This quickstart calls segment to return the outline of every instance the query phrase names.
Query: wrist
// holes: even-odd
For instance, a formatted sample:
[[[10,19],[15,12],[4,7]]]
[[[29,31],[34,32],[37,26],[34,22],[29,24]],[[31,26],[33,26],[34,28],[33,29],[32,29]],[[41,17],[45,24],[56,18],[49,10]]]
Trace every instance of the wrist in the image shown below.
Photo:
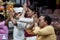
[[[13,19],[13,17],[9,18],[12,19]]]

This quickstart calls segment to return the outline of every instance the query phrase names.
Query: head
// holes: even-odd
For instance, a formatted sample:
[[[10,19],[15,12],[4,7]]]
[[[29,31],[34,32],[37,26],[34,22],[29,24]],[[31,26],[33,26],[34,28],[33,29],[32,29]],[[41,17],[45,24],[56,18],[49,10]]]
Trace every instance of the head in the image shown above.
[[[32,5],[28,7],[27,11],[27,15],[28,17],[32,17],[34,15],[35,11],[35,9],[33,5]]]
[[[5,19],[5,18],[1,13],[0,15],[0,22],[4,21]]]
[[[22,13],[23,9],[22,7],[18,7],[20,8],[15,8],[14,10],[15,14],[14,17],[18,19]]]
[[[32,17],[33,13],[34,14],[32,10],[28,8],[26,15],[27,13],[27,17]]]
[[[44,27],[51,24],[51,18],[49,16],[45,15],[46,16],[40,16],[39,19],[39,25],[40,27]]]

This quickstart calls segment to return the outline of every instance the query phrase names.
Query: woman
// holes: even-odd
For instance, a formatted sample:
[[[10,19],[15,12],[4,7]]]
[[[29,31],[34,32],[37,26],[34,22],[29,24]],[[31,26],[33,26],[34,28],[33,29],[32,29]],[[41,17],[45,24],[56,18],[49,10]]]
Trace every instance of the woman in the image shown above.
[[[0,40],[8,40],[8,29],[6,25],[5,27],[5,20],[4,16],[0,14]]]

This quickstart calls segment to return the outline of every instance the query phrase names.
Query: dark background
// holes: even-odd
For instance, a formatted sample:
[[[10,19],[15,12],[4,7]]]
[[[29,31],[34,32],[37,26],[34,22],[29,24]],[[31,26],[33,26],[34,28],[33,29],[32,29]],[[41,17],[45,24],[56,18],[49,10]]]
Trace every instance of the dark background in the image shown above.
[[[56,0],[29,0],[32,5],[33,2],[37,2],[38,4],[37,5],[38,7],[47,5],[49,7],[47,8],[55,9],[56,7]],[[15,6],[20,6],[20,4],[17,5],[16,3]],[[2,0],[5,2],[6,1],[10,1],[8,0]],[[59,6],[60,6],[60,5],[59,4]]]
[[[30,0],[30,1],[32,5],[32,1],[33,3],[34,1],[38,3],[37,5],[38,7],[42,6],[46,6],[45,5],[49,7],[47,8],[55,9],[56,7],[56,0]]]

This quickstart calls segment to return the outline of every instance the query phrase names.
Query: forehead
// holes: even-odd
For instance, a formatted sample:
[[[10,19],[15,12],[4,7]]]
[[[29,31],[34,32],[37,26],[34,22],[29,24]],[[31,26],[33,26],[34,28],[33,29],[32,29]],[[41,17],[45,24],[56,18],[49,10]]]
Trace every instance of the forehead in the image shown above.
[[[39,20],[43,20],[45,17],[44,16],[40,16],[39,19]]]

